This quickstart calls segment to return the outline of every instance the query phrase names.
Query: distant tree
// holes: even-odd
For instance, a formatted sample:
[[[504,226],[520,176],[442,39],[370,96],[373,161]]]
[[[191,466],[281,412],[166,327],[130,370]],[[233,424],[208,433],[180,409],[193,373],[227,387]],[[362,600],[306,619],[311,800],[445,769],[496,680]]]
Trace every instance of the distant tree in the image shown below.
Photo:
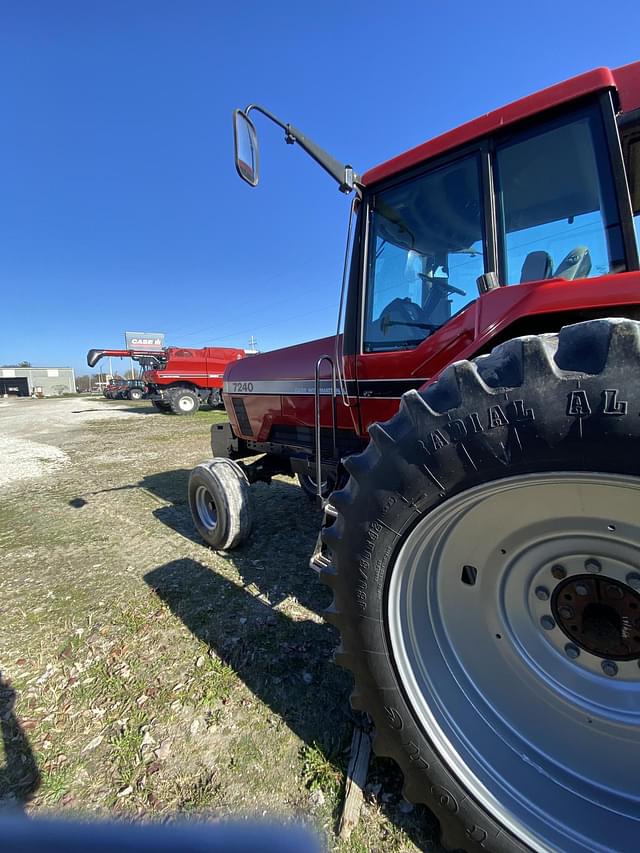
[[[27,361],[20,361],[17,366],[23,368],[29,368],[32,366],[31,362]]]
[[[90,379],[89,375],[81,375],[76,377],[76,386],[78,393],[85,393],[89,391],[91,386],[90,383]]]

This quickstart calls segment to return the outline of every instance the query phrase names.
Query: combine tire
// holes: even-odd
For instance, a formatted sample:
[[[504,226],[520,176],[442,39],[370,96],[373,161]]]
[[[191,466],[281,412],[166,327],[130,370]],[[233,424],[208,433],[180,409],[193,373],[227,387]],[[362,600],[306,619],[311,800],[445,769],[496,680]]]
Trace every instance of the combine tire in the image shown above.
[[[142,389],[138,388],[132,388],[128,393],[128,398],[133,401],[138,401],[142,399],[143,393]]]
[[[185,388],[180,388],[171,392],[169,399],[169,405],[172,412],[178,415],[184,415],[193,414],[198,411],[200,404],[200,400],[197,394],[192,390]]]
[[[191,473],[188,488],[188,500],[194,523],[198,531],[207,544],[218,550],[229,550],[238,546],[249,534],[252,522],[249,487],[246,477],[237,464],[228,459],[215,459],[198,465]]]
[[[152,406],[158,410],[162,412],[167,413],[171,411],[169,403],[165,402],[161,400],[151,400]]]
[[[210,394],[207,399],[207,403],[209,407],[213,410],[223,407],[222,397],[218,389],[214,389]]]
[[[490,355],[452,365],[425,393],[407,392],[394,419],[371,428],[369,448],[345,462],[351,477],[346,487],[331,497],[339,517],[322,535],[334,562],[320,574],[335,594],[328,616],[343,634],[339,662],[355,674],[354,707],[370,712],[376,724],[376,752],[395,758],[404,773],[406,798],[429,806],[439,816],[444,846],[467,851],[636,851],[640,834],[638,771],[640,754],[640,322],[613,319],[591,321],[564,328],[559,334],[520,338],[498,346]]]
[[[301,488],[311,500],[315,499],[317,492],[316,482],[314,477],[310,473],[297,473],[298,482]],[[322,497],[325,498],[329,496],[335,487],[335,480],[333,476],[328,476],[322,483]]]

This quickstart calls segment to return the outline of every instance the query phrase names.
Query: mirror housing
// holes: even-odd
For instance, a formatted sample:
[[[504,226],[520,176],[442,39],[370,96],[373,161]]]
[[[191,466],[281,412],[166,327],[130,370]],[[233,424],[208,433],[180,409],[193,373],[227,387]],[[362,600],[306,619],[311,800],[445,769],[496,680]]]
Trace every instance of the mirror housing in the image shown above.
[[[233,113],[234,135],[235,164],[238,175],[252,187],[257,186],[259,179],[259,157],[257,133],[253,124],[245,112],[236,108]]]

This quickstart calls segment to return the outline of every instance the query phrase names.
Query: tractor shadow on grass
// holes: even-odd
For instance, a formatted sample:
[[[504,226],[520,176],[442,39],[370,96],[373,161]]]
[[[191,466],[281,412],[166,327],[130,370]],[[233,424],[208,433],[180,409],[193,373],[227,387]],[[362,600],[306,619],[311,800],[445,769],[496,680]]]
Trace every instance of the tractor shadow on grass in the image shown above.
[[[304,606],[318,613],[322,612],[330,603],[330,595],[327,589],[317,582],[315,574],[308,569],[308,562],[313,550],[322,518],[321,512],[294,480],[282,477],[274,479],[270,485],[258,483],[251,486],[253,521],[252,531],[247,541],[237,549],[224,555],[237,569],[246,586],[253,584],[275,605],[293,595]],[[152,510],[153,516],[160,522],[189,541],[203,547],[207,547],[199,536],[193,524],[187,498],[188,481],[191,469],[178,468],[145,476],[137,482],[76,496],[68,502],[71,507],[80,509],[88,503],[92,496],[105,493],[143,489],[167,504]]]
[[[4,764],[0,764],[0,812],[21,810],[31,799],[41,784],[41,776],[27,737],[14,712],[15,700],[15,692],[0,672],[0,727],[4,751]]]
[[[148,572],[144,578],[151,589],[170,609],[199,641],[206,643],[214,654],[232,668],[245,685],[307,745],[319,749],[329,762],[344,772],[354,717],[348,702],[352,677],[333,663],[333,654],[338,642],[338,634],[330,625],[302,616],[298,620],[275,609],[273,605],[195,560],[185,558],[172,561]],[[416,807],[410,814],[402,813],[401,774],[389,760],[373,759],[368,779],[380,795],[379,806],[387,817],[403,829],[420,849],[440,850],[434,842],[435,819],[424,807]],[[279,566],[282,580],[287,581],[288,563]],[[341,806],[338,802],[333,816],[336,824]]]
[[[253,585],[275,605],[291,595],[310,610],[320,613],[331,603],[329,591],[317,582],[316,576],[307,566],[314,547],[322,517],[321,512],[292,479],[276,478],[270,485],[259,483],[251,486],[253,521],[252,531],[247,541],[236,550],[224,553],[225,558],[235,566],[246,586]],[[187,489],[190,470],[178,469],[144,477],[139,485],[169,504],[153,510],[154,517],[178,534],[202,547],[206,547],[194,527],[187,499]]]

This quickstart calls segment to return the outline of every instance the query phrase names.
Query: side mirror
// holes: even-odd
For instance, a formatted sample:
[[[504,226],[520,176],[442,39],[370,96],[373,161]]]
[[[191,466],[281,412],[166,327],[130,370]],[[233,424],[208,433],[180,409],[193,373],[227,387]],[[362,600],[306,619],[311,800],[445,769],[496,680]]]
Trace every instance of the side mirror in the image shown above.
[[[257,186],[259,178],[258,144],[256,131],[252,122],[245,113],[240,110],[234,110],[233,116],[234,132],[235,162],[237,172],[240,177],[253,187]]]

